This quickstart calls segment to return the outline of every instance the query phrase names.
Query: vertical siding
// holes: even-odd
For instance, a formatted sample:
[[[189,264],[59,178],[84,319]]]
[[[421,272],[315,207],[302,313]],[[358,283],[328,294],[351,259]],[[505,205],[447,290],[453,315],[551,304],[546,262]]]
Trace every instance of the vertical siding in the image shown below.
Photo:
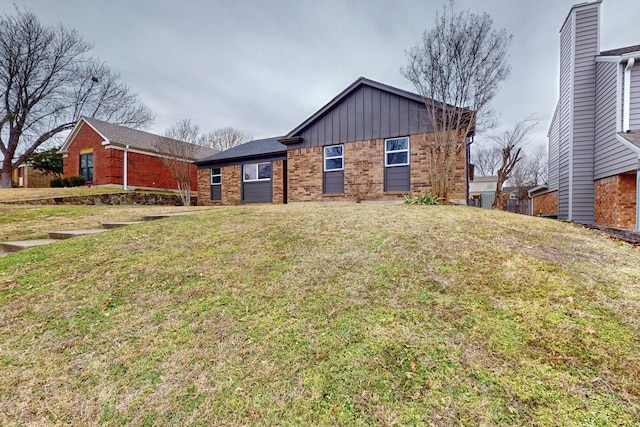
[[[551,190],[558,190],[559,180],[559,142],[560,134],[559,111],[560,107],[558,103],[555,111],[549,131],[548,164],[548,188]]]
[[[560,219],[569,219],[570,172],[571,162],[570,156],[571,140],[571,87],[573,75],[573,71],[572,67],[573,63],[572,53],[573,35],[573,24],[572,19],[568,19],[561,31],[560,84],[559,117],[558,129],[559,147],[558,151],[559,159],[558,188],[559,192],[558,203],[558,214]]]
[[[300,135],[304,139],[301,148],[305,148],[366,140],[403,136],[420,133],[428,128],[419,120],[420,110],[424,110],[422,104],[413,100],[369,86],[363,85],[325,114],[302,131]]]
[[[630,114],[630,130],[640,130],[640,61],[637,61],[631,71],[631,91]]]
[[[620,65],[616,63],[602,62],[596,64],[596,102],[595,125],[594,172],[594,180],[600,179],[630,171],[635,170],[637,161],[633,152],[617,140],[616,136],[617,126],[617,106],[623,102],[618,97],[617,90]]]

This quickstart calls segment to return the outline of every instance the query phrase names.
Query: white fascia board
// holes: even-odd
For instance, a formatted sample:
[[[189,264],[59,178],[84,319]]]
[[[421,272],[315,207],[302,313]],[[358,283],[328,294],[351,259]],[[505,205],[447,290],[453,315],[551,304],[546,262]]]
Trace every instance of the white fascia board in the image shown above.
[[[625,138],[618,134],[616,134],[616,136],[617,140],[633,151],[637,154],[639,159],[640,159],[640,147],[637,146],[626,140]]]
[[[134,153],[146,155],[153,157],[165,158],[169,158],[169,156],[161,154],[156,152],[148,151],[141,150],[129,147],[128,150],[125,146],[121,145],[114,144],[110,142],[106,145],[102,142],[106,149],[113,149],[117,150],[126,151],[130,153]],[[196,159],[190,159],[178,158],[178,160],[186,162],[191,163]]]

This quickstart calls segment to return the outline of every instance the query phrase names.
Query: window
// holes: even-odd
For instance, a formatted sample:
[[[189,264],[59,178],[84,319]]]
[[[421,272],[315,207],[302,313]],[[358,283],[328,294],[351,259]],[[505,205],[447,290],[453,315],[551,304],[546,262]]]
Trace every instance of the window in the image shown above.
[[[265,181],[271,179],[271,162],[263,163],[247,164],[243,165],[243,182],[254,181]]]
[[[394,138],[385,140],[385,167],[404,166],[409,165],[409,137],[402,137],[400,138]]]
[[[221,185],[221,168],[212,168],[211,171],[211,185]]]
[[[86,154],[80,154],[80,174],[85,178],[87,182],[93,182],[93,153],[88,153]]]
[[[343,162],[343,145],[336,145],[334,146],[330,146],[324,147],[324,172],[343,170],[344,167]]]

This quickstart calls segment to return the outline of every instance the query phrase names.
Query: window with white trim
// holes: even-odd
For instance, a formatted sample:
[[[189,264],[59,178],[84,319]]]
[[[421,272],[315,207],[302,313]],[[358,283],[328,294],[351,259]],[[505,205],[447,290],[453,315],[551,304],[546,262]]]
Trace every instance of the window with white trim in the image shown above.
[[[324,147],[324,172],[344,170],[344,164],[343,145],[336,145],[334,146],[328,146]]]
[[[266,181],[271,180],[271,165],[270,161],[265,163],[261,163],[247,164],[243,165],[243,182],[262,181]]]
[[[221,185],[221,168],[212,168],[211,171],[211,185]]]
[[[385,167],[405,166],[409,164],[409,137],[403,137],[399,138],[385,139]]]

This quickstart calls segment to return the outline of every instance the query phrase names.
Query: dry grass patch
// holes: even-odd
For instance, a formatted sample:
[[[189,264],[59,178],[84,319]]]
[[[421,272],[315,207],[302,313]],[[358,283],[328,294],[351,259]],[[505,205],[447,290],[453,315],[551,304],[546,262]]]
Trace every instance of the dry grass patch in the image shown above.
[[[69,241],[0,258],[0,424],[218,425],[634,425],[640,416],[640,366],[638,314],[640,307],[640,254],[631,246],[610,241],[596,232],[557,222],[469,208],[354,205],[295,205],[224,208]]]

